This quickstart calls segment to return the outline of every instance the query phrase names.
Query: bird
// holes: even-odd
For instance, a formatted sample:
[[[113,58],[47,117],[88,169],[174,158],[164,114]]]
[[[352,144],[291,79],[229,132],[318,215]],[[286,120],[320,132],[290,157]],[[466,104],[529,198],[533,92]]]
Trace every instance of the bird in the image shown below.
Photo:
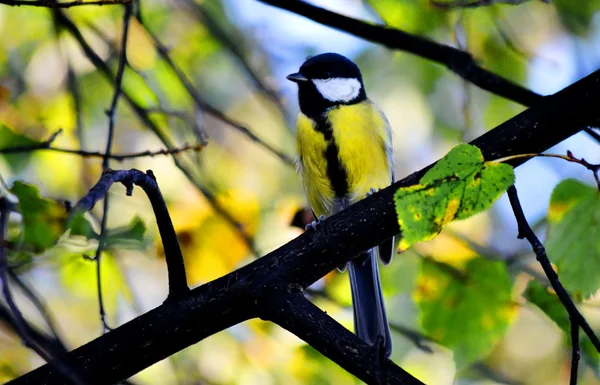
[[[353,61],[338,53],[323,53],[309,58],[302,64],[298,72],[288,75],[287,79],[297,84],[300,111],[297,117],[295,134],[297,158],[296,164],[308,202],[317,221],[312,224],[313,229],[318,225],[319,221],[340,211],[394,182],[394,172],[392,150],[392,130],[383,112],[367,97],[360,69]],[[391,355],[392,348],[391,337],[380,280],[378,260],[387,265],[391,260],[393,252],[393,238],[353,258],[348,265],[352,298],[355,334],[369,345],[383,348],[386,358]]]

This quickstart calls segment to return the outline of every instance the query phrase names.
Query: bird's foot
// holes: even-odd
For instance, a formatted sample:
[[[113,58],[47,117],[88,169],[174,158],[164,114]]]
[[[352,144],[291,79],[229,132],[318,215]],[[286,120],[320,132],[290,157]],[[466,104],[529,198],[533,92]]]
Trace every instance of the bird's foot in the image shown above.
[[[381,189],[370,188],[368,192],[366,193],[366,197],[369,197],[377,192],[381,190]]]
[[[317,228],[320,224],[325,218],[325,216],[324,215],[320,215],[317,219],[316,221],[313,221],[307,225],[306,224],[305,231],[306,231],[310,230],[308,229],[317,230]]]

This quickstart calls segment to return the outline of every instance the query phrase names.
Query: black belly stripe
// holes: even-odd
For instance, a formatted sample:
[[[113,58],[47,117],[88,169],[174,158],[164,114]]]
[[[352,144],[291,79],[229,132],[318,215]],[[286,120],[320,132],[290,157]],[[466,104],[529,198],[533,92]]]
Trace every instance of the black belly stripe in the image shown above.
[[[323,134],[328,144],[324,153],[327,163],[327,175],[334,191],[335,197],[344,197],[348,192],[348,182],[346,170],[339,159],[339,149],[333,136],[332,128],[328,119],[324,118],[316,121],[315,129]]]

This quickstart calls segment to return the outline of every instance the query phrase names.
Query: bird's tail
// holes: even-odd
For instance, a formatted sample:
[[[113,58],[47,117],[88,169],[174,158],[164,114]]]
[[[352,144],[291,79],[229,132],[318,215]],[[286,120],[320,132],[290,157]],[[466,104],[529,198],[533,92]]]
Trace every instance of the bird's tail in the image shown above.
[[[378,263],[378,252],[377,248],[372,248],[366,253],[360,255],[349,263],[349,271],[353,305],[355,333],[364,341],[371,345],[377,344],[378,339],[382,341],[386,357],[390,357],[392,348],[391,336],[385,308],[379,274]]]

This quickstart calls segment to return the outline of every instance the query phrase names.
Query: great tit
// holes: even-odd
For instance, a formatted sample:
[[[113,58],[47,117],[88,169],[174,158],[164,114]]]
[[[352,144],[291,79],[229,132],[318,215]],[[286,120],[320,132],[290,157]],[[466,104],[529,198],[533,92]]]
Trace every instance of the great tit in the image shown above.
[[[310,58],[303,63],[298,72],[288,75],[287,79],[297,83],[300,112],[297,118],[296,136],[297,164],[301,175],[306,196],[314,216],[318,218],[332,215],[367,196],[372,192],[390,185],[394,180],[392,151],[391,128],[384,114],[367,97],[361,73],[357,65],[346,57],[335,53],[324,53]],[[379,276],[378,257],[385,264],[390,262],[393,251],[393,238],[358,256],[349,263],[349,270],[353,307],[355,333],[370,345],[382,344],[387,358],[391,353],[391,338]]]

